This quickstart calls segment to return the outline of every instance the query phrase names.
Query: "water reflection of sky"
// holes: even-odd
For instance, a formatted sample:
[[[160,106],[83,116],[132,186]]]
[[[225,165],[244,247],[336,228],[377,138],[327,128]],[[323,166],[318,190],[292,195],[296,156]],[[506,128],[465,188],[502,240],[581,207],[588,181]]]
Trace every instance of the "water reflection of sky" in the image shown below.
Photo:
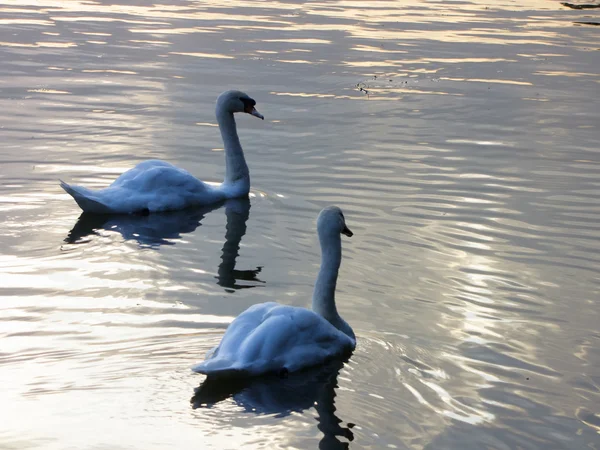
[[[188,401],[197,380],[186,369],[216,342],[225,325],[247,305],[268,299],[306,306],[318,259],[313,230],[316,210],[328,202],[342,205],[357,235],[346,243],[340,283],[340,310],[359,332],[359,349],[337,378],[336,418],[356,424],[352,448],[482,448],[486,447],[579,448],[597,443],[598,316],[593,304],[599,292],[597,110],[591,100],[598,87],[596,31],[573,22],[598,19],[598,12],[573,10],[545,0],[519,2],[311,2],[305,3],[199,2],[171,5],[109,5],[102,2],[4,2],[0,8],[0,96],[2,127],[0,213],[2,219],[2,338],[7,360],[0,370],[4,403],[15,406],[0,442],[49,448],[84,447],[100,425],[113,433],[97,444],[187,448],[201,436],[206,447],[278,445],[312,448],[323,438],[309,409],[283,419],[241,413],[234,397],[208,410],[191,410]],[[213,106],[215,94],[236,85],[255,97],[268,122],[263,125],[238,120],[256,192],[244,233],[226,234],[231,218],[223,207],[202,217],[142,224],[119,221],[92,224],[72,242],[63,242],[80,216],[74,204],[57,188],[57,177],[98,188],[142,158],[166,158],[213,182],[222,175],[222,144],[215,126]]]

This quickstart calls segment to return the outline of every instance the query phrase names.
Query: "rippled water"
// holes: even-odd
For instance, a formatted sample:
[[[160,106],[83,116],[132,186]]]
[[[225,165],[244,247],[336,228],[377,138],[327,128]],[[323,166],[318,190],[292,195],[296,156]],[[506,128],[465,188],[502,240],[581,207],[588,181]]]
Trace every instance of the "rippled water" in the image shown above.
[[[122,2],[0,1],[0,218],[0,343],[0,447],[9,449],[256,448],[543,449],[600,449],[600,341],[598,300],[600,289],[600,106],[599,9],[571,9],[551,0],[447,2],[410,1],[238,2]],[[314,221],[321,206],[333,203],[342,206],[355,237],[344,240],[344,259],[338,286],[339,309],[358,334],[358,348],[347,364],[327,367],[283,381],[264,380],[239,388],[208,409],[199,386],[203,378],[188,370],[218,341],[228,323],[247,306],[267,299],[307,307],[319,263]],[[214,117],[214,99],[223,89],[241,88],[256,99],[265,123],[247,116],[237,119],[252,176],[251,202],[236,201],[208,210],[144,217],[80,218],[77,206],[59,187],[58,178],[92,187],[107,186],[119,173],[145,158],[165,158],[204,179],[219,182],[224,172],[222,145]]]

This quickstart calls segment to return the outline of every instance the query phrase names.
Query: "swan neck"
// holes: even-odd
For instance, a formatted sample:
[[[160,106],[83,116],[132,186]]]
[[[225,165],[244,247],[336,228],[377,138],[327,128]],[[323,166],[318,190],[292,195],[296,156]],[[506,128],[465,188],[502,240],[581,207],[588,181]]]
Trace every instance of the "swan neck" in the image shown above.
[[[341,259],[341,238],[339,234],[328,234],[322,235],[320,232],[319,236],[321,247],[321,264],[314,290],[312,304],[312,309],[330,322],[335,325],[340,318],[338,314],[335,302],[335,294],[336,286]]]
[[[222,108],[217,106],[216,114],[224,146],[226,170],[224,184],[234,184],[241,181],[248,182],[249,188],[249,170],[244,155],[243,150],[238,137],[236,124],[233,113]]]

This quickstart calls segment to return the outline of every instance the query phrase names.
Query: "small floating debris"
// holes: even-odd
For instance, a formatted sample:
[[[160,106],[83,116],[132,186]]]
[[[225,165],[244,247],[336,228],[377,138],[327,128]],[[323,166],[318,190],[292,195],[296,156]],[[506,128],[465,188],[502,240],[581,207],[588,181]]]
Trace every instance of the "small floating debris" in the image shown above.
[[[359,82],[361,83],[357,83],[356,86],[360,92],[364,92],[367,96],[369,95],[368,86],[363,82]]]
[[[568,7],[572,9],[582,10],[583,9],[589,9],[600,8],[600,4],[576,4],[565,2],[561,2],[562,5]]]

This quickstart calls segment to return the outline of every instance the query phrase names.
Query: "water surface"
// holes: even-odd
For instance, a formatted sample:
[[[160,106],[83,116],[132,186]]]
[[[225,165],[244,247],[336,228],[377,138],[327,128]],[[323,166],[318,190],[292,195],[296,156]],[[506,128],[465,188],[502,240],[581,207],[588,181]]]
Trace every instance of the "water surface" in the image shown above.
[[[253,448],[543,449],[600,448],[600,341],[598,304],[600,277],[599,28],[599,9],[574,9],[549,0],[436,2],[431,1],[217,2],[129,2],[0,1],[0,219],[0,377],[3,418],[0,422],[0,447],[12,449]],[[350,360],[283,381],[264,380],[227,393],[214,406],[198,393],[203,377],[188,371],[219,339],[228,323],[248,306],[267,300],[308,307],[319,259],[314,220],[320,208],[333,203],[342,207],[355,236],[344,240],[344,258],[338,285],[339,310],[358,335],[358,348]],[[219,92],[240,88],[256,99],[266,121],[240,116],[237,123],[252,175],[252,198],[196,211],[145,217],[81,217],[76,204],[59,188],[58,179],[94,187],[105,187],[120,173],[143,159],[163,158],[209,181],[220,181],[224,173],[222,145],[214,116],[214,101]]]

